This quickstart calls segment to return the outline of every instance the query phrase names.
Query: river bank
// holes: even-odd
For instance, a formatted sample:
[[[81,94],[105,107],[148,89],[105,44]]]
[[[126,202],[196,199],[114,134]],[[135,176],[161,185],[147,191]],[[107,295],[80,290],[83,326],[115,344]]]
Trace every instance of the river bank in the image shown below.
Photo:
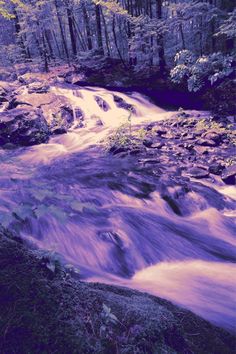
[[[235,343],[233,336],[216,327],[187,311],[179,308],[164,300],[145,294],[123,288],[98,284],[87,284],[74,279],[66,270],[45,254],[31,250],[23,244],[21,240],[1,227],[0,232],[0,283],[1,295],[0,307],[1,311],[0,324],[0,349],[2,353],[16,352],[29,353],[63,353],[67,352],[74,353],[174,353],[232,353]]]

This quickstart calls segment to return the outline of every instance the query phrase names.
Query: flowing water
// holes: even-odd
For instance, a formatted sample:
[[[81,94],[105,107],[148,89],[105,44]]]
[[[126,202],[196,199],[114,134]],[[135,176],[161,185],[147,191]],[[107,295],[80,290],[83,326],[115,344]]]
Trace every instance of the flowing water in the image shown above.
[[[198,183],[198,192],[190,192],[182,207],[186,210],[183,217],[176,215],[162,198],[156,181],[150,176],[142,174],[135,163],[133,157],[121,158],[108,156],[101,148],[100,142],[110,135],[120,124],[127,121],[129,114],[127,110],[117,107],[112,92],[98,88],[89,88],[53,87],[52,91],[57,94],[64,95],[72,102],[75,113],[78,107],[84,112],[84,127],[75,126],[68,134],[53,137],[48,144],[8,151],[0,151],[1,170],[0,175],[0,222],[15,229],[25,238],[45,250],[51,250],[61,255],[66,263],[79,267],[83,279],[127,286],[148,292],[163,297],[191,310],[214,323],[227,329],[233,331],[235,327],[235,306],[236,282],[234,265],[236,244],[235,203],[235,188],[219,185],[215,187]],[[167,118],[172,114],[154,105],[145,97],[137,93],[128,94],[114,93],[136,108],[132,118],[132,124],[142,125],[143,123]],[[95,101],[95,95],[107,101],[107,108],[105,112]]]

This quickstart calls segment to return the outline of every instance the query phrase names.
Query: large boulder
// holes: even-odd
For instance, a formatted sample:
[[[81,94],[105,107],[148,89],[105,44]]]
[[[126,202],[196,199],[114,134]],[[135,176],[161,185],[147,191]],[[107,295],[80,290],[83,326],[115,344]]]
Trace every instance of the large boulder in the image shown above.
[[[52,100],[46,104],[41,105],[41,108],[50,130],[52,134],[58,134],[65,133],[71,128],[74,123],[74,115],[72,106],[66,98],[62,96],[58,96],[50,93]],[[78,110],[75,112],[79,112]]]
[[[40,94],[45,93],[47,93],[48,92],[50,88],[48,84],[44,82],[37,81],[29,84],[28,85],[28,92],[29,94],[36,93]]]
[[[19,146],[28,146],[47,142],[49,138],[50,132],[47,123],[40,110],[36,109],[36,110],[29,108],[16,108],[2,113],[0,113],[0,145],[3,146],[9,143]]]
[[[35,108],[40,108],[42,111],[48,125],[50,132],[54,134],[66,133],[69,128],[73,126],[74,120],[74,116],[72,107],[69,101],[65,96],[57,95],[51,92],[46,93],[35,93],[27,94],[23,93],[17,96],[17,101],[25,105],[29,105]]]

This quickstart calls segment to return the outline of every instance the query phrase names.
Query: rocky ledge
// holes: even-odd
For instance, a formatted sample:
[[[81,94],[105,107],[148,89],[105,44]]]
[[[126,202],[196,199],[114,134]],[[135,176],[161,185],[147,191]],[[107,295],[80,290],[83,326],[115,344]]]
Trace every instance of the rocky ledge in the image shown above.
[[[111,286],[94,283],[85,283],[75,279],[73,270],[67,271],[49,255],[35,250],[30,250],[19,238],[0,226],[0,353],[7,353],[97,353],[203,353],[233,353],[235,342],[234,336],[212,325],[190,312],[180,308],[162,299],[144,293],[115,286]]]
[[[214,120],[208,112],[186,111],[180,110],[178,114],[174,113],[170,119],[156,122],[140,127],[127,125],[120,128],[110,137],[107,146],[108,151],[112,154],[117,157],[123,158],[127,156],[132,156],[139,169],[147,172],[160,179],[165,181],[167,185],[172,181],[177,184],[181,181],[186,183],[192,179],[196,180],[203,179],[210,182],[218,181],[223,184],[234,185],[236,182],[235,178],[236,174],[236,160],[235,156],[236,148],[236,125],[233,121],[227,120]]]

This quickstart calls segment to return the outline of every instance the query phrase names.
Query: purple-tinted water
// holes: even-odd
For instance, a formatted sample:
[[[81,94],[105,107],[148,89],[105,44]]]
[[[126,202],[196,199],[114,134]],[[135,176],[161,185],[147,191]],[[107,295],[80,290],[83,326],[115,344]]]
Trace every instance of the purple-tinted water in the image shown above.
[[[235,267],[235,236],[236,232],[234,203],[235,189],[227,189],[219,184],[217,190],[197,182],[195,192],[189,193],[183,201],[184,216],[178,216],[161,197],[157,180],[139,169],[131,156],[123,159],[108,156],[98,144],[126,118],[127,111],[112,106],[111,93],[96,89],[91,90],[84,88],[79,102],[68,90],[58,92],[71,98],[72,103],[86,109],[87,127],[80,129],[75,129],[67,134],[52,138],[50,143],[28,148],[0,152],[1,171],[0,176],[0,223],[15,229],[23,236],[43,249],[59,253],[64,258],[64,262],[80,267],[81,275],[88,280],[119,284],[143,290],[163,297],[188,308],[207,319],[232,331],[235,325],[235,299],[236,290]],[[146,98],[139,95],[130,97],[120,94],[128,102],[135,105],[138,113],[133,119],[138,123],[168,117],[168,113],[151,104]],[[105,115],[99,107],[92,105],[94,94],[100,94],[111,107]],[[94,115],[104,121],[102,126],[94,125]],[[178,188],[173,184],[172,189]]]

